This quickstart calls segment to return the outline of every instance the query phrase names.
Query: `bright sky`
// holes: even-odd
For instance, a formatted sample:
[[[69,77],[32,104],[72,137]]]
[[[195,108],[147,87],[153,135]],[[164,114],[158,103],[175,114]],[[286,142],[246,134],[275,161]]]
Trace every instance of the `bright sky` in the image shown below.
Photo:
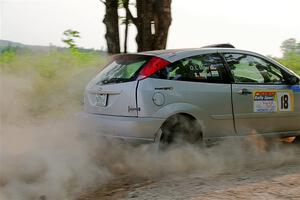
[[[300,0],[172,0],[172,14],[173,20],[170,30],[167,48],[176,48],[199,47],[209,44],[229,42],[233,44],[238,48],[255,51],[267,55],[280,56],[280,45],[283,40],[293,37],[300,41],[300,11]],[[105,13],[104,7],[99,0],[0,0],[0,38],[27,44],[40,45],[47,45],[51,44],[61,46],[65,45],[61,42],[62,34],[65,30],[70,28],[79,31],[82,38],[78,42],[79,46],[87,48],[106,49],[106,42],[104,38],[105,31],[105,27],[102,21]],[[136,51],[136,46],[134,38],[136,33],[133,24],[130,28],[130,34],[129,51]]]

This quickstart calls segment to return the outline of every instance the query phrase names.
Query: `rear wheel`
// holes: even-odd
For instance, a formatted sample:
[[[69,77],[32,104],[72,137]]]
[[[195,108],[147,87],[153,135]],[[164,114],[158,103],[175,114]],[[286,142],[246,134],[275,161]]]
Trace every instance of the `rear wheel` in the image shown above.
[[[160,141],[160,147],[164,148],[171,145],[181,145],[186,143],[191,144],[200,143],[202,140],[202,135],[201,128],[197,120],[190,116],[186,115],[176,115],[171,117],[165,122],[161,128],[162,133]]]

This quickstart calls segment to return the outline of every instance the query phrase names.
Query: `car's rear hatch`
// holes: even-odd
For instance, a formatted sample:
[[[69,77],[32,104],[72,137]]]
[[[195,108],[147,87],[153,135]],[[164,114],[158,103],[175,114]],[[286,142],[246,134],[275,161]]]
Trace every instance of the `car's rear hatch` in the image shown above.
[[[85,103],[85,111],[89,113],[109,115],[128,116],[137,116],[138,112],[136,101],[136,90],[138,82],[137,78],[141,69],[151,58],[151,56],[141,55],[138,54],[134,55],[126,54],[128,55],[120,55],[115,57],[100,73],[95,76],[87,86],[85,92],[84,105]]]

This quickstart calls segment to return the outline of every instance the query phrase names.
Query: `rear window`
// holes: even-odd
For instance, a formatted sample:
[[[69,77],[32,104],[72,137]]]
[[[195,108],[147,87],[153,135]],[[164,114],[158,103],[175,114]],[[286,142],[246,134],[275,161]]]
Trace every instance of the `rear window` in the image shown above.
[[[137,76],[140,69],[148,62],[151,57],[150,56],[138,55],[122,55],[115,57],[113,61],[108,64],[96,77],[97,80],[97,84],[101,84],[99,85],[106,84],[115,83],[128,82],[136,79],[136,75]]]

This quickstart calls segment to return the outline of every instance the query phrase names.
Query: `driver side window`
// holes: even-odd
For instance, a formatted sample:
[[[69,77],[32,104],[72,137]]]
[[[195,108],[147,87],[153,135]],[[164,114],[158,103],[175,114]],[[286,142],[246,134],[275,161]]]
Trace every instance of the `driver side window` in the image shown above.
[[[260,58],[254,56],[243,54],[231,53],[233,54],[223,54],[229,66],[234,79],[234,83],[239,83],[260,84],[281,84],[285,83],[285,82],[282,70],[276,66]]]

